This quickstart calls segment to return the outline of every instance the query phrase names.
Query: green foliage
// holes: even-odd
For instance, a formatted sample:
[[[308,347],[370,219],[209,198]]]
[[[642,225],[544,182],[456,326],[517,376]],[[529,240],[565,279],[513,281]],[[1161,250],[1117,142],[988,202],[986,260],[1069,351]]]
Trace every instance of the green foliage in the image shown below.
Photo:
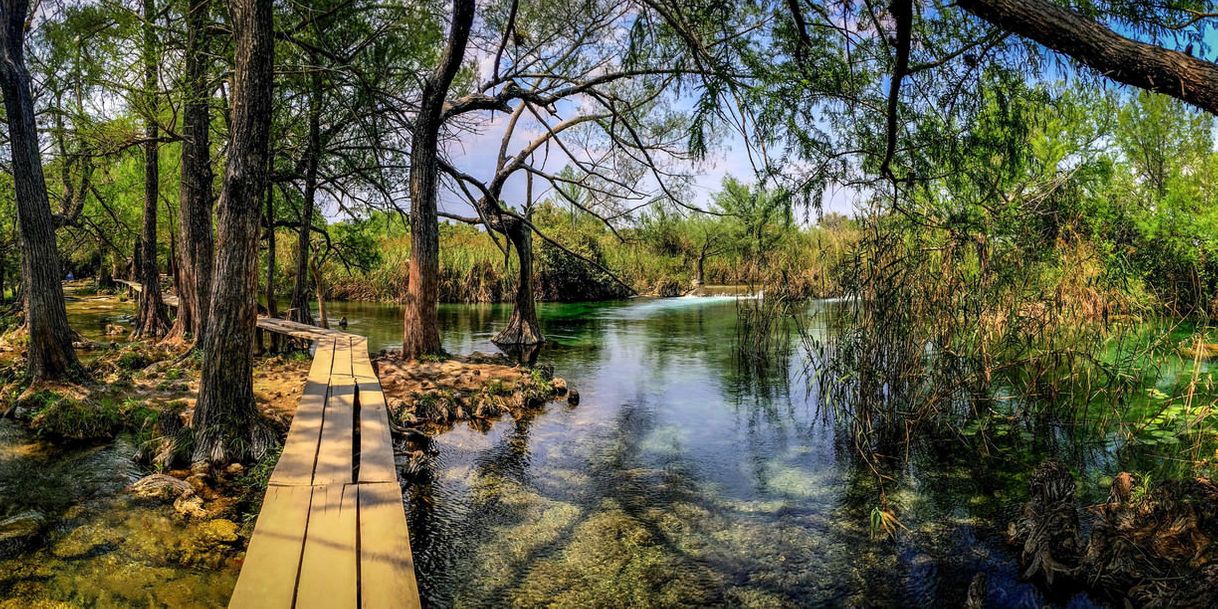
[[[236,478],[235,485],[240,491],[239,511],[242,518],[242,523],[248,526],[253,524],[261,508],[271,476],[282,452],[282,447],[275,447]]]
[[[48,391],[42,391],[30,400],[39,404],[34,412],[31,424],[38,434],[54,438],[81,441],[99,440],[113,437],[122,427],[122,409],[115,400],[82,400]]]
[[[116,362],[121,369],[128,370],[137,370],[142,369],[150,365],[153,361],[147,354],[137,349],[133,349],[124,352],[118,358]]]
[[[483,392],[490,396],[505,397],[512,395],[513,391],[512,386],[501,379],[489,379],[483,386]]]
[[[781,192],[763,189],[728,178],[709,215],[656,204],[629,227],[612,229],[593,215],[555,200],[545,200],[533,210],[532,223],[564,246],[560,248],[535,235],[534,240],[536,298],[548,301],[606,300],[626,297],[631,293],[614,279],[614,275],[639,293],[671,296],[685,293],[699,284],[780,283],[799,297],[834,295],[837,284],[835,263],[857,238],[857,227],[851,220],[829,214],[818,225],[801,227],[793,219],[791,198]],[[440,299],[445,302],[511,302],[518,274],[516,257],[503,255],[504,239],[466,225],[446,224],[441,227],[440,268]],[[405,295],[409,236],[393,217],[373,216],[358,223],[363,245],[377,253],[363,257],[369,266],[363,269],[331,259],[322,266],[330,299],[395,301]],[[341,222],[330,228],[341,235],[351,223]]]

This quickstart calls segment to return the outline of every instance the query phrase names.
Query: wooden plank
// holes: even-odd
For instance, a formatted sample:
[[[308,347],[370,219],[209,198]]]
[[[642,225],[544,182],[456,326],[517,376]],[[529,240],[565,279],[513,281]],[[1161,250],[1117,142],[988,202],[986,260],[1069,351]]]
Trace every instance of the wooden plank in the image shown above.
[[[320,341],[317,345],[305,388],[292,422],[283,450],[270,479],[270,484],[311,484],[316,463],[323,426],[325,407],[329,394],[329,382],[335,350],[333,341]]]
[[[305,541],[295,605],[296,609],[346,609],[356,607],[358,595],[357,587],[358,563],[357,539],[358,529],[357,511],[358,507],[358,491],[356,485],[335,484],[315,487]]]
[[[330,396],[327,400],[323,426],[312,481],[314,485],[353,483],[354,455],[354,425],[355,387],[351,377],[331,376]]]
[[[397,482],[397,473],[388,414],[384,395],[377,381],[363,381],[358,384],[360,409],[359,425],[360,433],[360,456],[358,476],[359,482]]]
[[[397,482],[397,477],[388,411],[385,397],[368,355],[366,338],[352,338],[352,367],[358,390],[360,442],[360,465],[358,475],[358,482]]]
[[[396,481],[392,482],[359,485],[360,572],[361,606],[367,609],[413,609],[421,607],[400,487]]]
[[[334,341],[334,361],[330,376],[330,396],[327,401],[321,437],[313,479],[314,485],[349,483],[354,481],[355,399],[355,386],[351,371],[351,356],[350,339],[339,338]]]
[[[335,376],[344,376],[351,377],[353,374],[352,359],[352,342],[350,336],[343,336],[336,339],[336,347],[335,364],[332,374]]]
[[[230,609],[291,609],[294,601],[297,576],[305,541],[305,532],[309,517],[312,489],[308,487],[272,487],[267,490],[235,589],[229,603]]]
[[[368,355],[368,337],[355,334],[350,334],[351,338],[351,374],[357,375],[357,378],[365,378],[376,379],[376,374],[373,368],[373,362]]]

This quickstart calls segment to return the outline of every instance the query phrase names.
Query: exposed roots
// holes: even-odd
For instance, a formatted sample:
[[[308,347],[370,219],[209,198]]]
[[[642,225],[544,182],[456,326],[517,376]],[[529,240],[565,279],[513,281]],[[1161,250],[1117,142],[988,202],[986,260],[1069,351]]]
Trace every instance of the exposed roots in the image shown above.
[[[1011,541],[1023,548],[1021,556],[1028,577],[1041,577],[1048,585],[1060,585],[1067,579],[1111,600],[1115,606],[1139,607],[1208,608],[1218,606],[1218,545],[1212,541],[1218,537],[1218,487],[1206,479],[1166,483],[1154,486],[1125,472],[1114,478],[1108,501],[1092,509],[1096,519],[1085,549],[1081,541],[1073,479],[1063,466],[1052,461],[1042,464],[1032,477],[1031,495],[1021,517],[1011,526]]]
[[[212,464],[247,463],[257,461],[279,446],[279,435],[271,422],[258,416],[222,421],[213,421],[208,424],[195,429],[193,462],[205,461]]]

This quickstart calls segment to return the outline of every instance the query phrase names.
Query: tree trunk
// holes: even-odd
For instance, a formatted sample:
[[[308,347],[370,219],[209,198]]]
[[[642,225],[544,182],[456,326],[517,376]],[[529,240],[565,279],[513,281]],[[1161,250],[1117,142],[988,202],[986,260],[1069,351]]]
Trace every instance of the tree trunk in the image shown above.
[[[534,345],[543,343],[545,339],[541,333],[536,311],[533,275],[532,229],[519,220],[514,218],[504,218],[500,223],[505,227],[503,231],[517,253],[519,265],[519,276],[513,311],[506,327],[491,340],[498,345]]]
[[[257,314],[256,308],[258,247],[261,212],[260,197],[266,190],[273,76],[273,0],[229,0],[235,59],[232,89],[232,116],[224,181],[219,204],[219,242],[207,328],[204,335],[201,385],[193,422],[195,430],[195,459],[213,462],[246,461],[262,457],[274,444],[276,438],[259,413],[253,395],[253,344]]]
[[[443,352],[439,334],[437,309],[439,261],[437,201],[438,161],[438,140],[444,102],[453,79],[462,61],[472,25],[475,9],[475,0],[453,0],[452,25],[447,47],[435,72],[424,81],[420,108],[413,128],[410,167],[411,225],[411,255],[409,263],[409,286],[404,308],[403,357],[408,359]]]
[[[212,203],[212,177],[209,135],[210,126],[207,47],[208,25],[211,0],[190,0],[187,18],[187,35],[185,53],[185,99],[183,103],[183,133],[179,213],[179,252],[177,289],[179,298],[177,317],[170,335],[176,337],[192,337],[198,345],[206,331],[205,313],[209,307],[213,264]]]
[[[320,121],[322,86],[320,73],[315,71],[312,76],[312,86],[309,102],[309,141],[306,151],[306,163],[304,192],[298,236],[295,280],[292,301],[292,320],[309,325],[313,323],[308,301],[310,264],[309,259],[312,222],[315,202],[320,150]],[[318,298],[320,303],[322,297],[319,293]]]
[[[267,314],[270,318],[278,316],[275,288],[274,284],[276,268],[276,243],[274,225],[274,204],[273,189],[268,185],[266,192],[266,210],[267,244],[268,248],[267,259],[267,284],[266,288]]]
[[[704,265],[708,254],[709,238],[702,248],[697,259],[695,269],[695,276],[693,282],[693,288],[699,288],[703,286],[705,278],[704,273]]]
[[[277,294],[275,288],[275,282],[277,249],[274,222],[274,189],[269,183],[266,192],[266,218],[268,253],[267,258],[267,282],[266,293],[268,317],[275,318],[279,316],[277,308]],[[280,352],[280,342],[278,333],[271,333],[271,352]],[[258,345],[261,352],[263,339],[261,330],[259,329]]]
[[[173,286],[180,284],[180,278],[178,265],[177,238],[173,231],[170,231],[169,238],[169,254],[167,262],[167,273]]]
[[[54,226],[41,162],[30,76],[24,61],[24,35],[29,6],[27,0],[0,0],[0,88],[3,92],[20,233],[26,317],[29,340],[27,371],[36,381],[78,375],[81,369],[72,345],[72,333],[68,324],[61,280],[61,269]]]
[[[143,0],[143,29],[144,47],[143,52],[146,104],[144,156],[144,198],[143,221],[140,240],[141,254],[140,265],[137,270],[143,289],[140,293],[134,337],[158,338],[165,333],[168,323],[161,297],[157,261],[157,217],[159,198],[159,169],[157,109],[157,44],[153,21],[156,15],[155,0]]]
[[[1123,37],[1112,30],[1078,13],[1044,0],[962,0],[958,3],[963,9],[1005,30],[1031,39],[1051,49],[1069,56],[1115,81],[1175,97],[1218,116],[1218,64],[1177,51]]]
[[[316,298],[319,309],[318,325],[323,328],[328,329],[328,318],[325,303],[325,289],[322,275],[320,269],[317,265],[315,260],[310,259],[310,267],[314,282],[316,294]]]

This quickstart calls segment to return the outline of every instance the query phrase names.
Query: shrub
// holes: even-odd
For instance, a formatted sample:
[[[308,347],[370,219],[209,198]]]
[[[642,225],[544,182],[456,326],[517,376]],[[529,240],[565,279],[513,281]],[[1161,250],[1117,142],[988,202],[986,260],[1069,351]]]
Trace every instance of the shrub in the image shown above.
[[[79,441],[83,441],[112,438],[122,427],[122,419],[119,406],[115,402],[108,400],[99,401],[81,400],[48,392],[41,392],[39,399],[44,405],[34,413],[31,425],[39,435]]]
[[[121,368],[127,370],[136,370],[145,368],[152,363],[151,357],[139,351],[132,350],[124,353],[117,359],[117,365]]]

